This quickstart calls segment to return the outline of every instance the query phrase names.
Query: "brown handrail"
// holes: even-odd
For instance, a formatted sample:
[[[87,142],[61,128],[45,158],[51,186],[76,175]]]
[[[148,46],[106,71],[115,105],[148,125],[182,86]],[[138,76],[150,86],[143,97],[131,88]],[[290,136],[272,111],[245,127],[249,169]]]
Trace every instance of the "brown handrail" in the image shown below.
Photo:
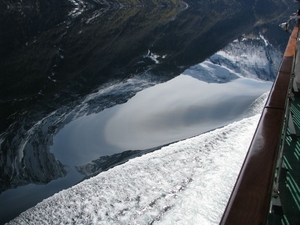
[[[222,225],[262,225],[267,223],[268,212],[270,205],[273,184],[278,152],[280,145],[282,130],[282,125],[284,121],[285,111],[287,104],[292,70],[299,28],[298,23],[293,30],[286,48],[280,68],[275,81],[272,87],[267,101],[264,108],[258,125],[239,175],[220,223]]]

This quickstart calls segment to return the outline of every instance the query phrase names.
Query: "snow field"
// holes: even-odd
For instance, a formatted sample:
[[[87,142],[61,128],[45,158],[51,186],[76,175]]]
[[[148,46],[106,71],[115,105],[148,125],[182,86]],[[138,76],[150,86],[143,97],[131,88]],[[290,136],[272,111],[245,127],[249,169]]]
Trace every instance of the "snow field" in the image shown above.
[[[202,224],[206,225],[218,224],[228,200],[259,119],[260,115],[256,115],[246,118],[210,132],[166,146],[159,150],[133,159],[122,165],[113,168],[66,190],[60,192],[38,204],[34,207],[26,211],[8,224]],[[250,111],[257,112],[258,108],[262,109],[267,94],[255,102]]]

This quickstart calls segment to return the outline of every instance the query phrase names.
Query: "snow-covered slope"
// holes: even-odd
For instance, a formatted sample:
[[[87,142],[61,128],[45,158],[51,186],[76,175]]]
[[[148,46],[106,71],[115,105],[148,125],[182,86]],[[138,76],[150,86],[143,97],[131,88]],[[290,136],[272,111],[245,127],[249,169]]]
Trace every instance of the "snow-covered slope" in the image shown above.
[[[209,83],[217,82],[218,83],[225,83],[237,78],[242,77],[265,80],[268,81],[274,81],[278,69],[281,61],[281,52],[275,48],[260,34],[259,36],[251,38],[242,37],[231,43],[223,49],[212,56],[204,62],[187,69],[183,74],[189,75]]]
[[[259,118],[259,112],[263,106],[268,94],[264,94],[252,106],[250,112],[255,115],[231,124],[223,128],[215,130],[199,136],[175,143],[152,153],[131,160],[124,164],[102,173],[71,188],[60,192],[40,203],[35,207],[28,210],[8,224],[137,224],[218,224],[250,142]]]

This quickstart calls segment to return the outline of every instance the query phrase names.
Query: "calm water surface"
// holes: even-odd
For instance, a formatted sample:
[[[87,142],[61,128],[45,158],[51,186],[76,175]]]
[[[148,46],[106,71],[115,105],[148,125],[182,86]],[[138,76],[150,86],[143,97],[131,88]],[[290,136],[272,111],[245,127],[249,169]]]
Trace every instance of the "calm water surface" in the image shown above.
[[[73,121],[64,127],[54,138],[54,144],[50,149],[55,155],[64,165],[73,166],[80,165],[88,162],[101,156],[114,154],[129,150],[149,149],[179,140],[190,137],[227,124],[242,117],[252,102],[262,94],[270,90],[271,82],[264,82],[252,80],[240,79],[224,84],[213,83],[209,84],[202,81],[197,80],[191,76],[181,75],[165,83],[154,86],[144,90],[138,93],[127,102],[102,111],[102,112],[85,116]]]
[[[278,24],[287,19],[291,12],[286,5],[253,13],[253,6],[245,2],[246,7],[240,4],[227,7],[211,4],[201,8],[125,8],[117,10],[99,9],[87,9],[79,12],[65,9],[41,12],[27,8],[6,8],[0,18],[2,34],[1,38],[0,89],[1,118],[0,131],[0,219],[1,223],[8,221],[35,204],[61,190],[69,187],[98,172],[86,170],[88,162],[97,160],[105,163],[104,169],[122,162],[123,152],[128,159],[153,150],[159,146],[194,136],[244,117],[250,104],[259,96],[269,90],[275,75],[271,70],[254,79],[238,78],[239,60],[229,65],[225,61],[212,63],[222,68],[225,64],[235,77],[216,78],[206,77],[204,72],[199,73],[203,76],[200,80],[185,71],[189,68],[202,62],[237,39],[242,40],[244,33],[247,37],[262,34],[272,43],[269,47],[253,42],[250,47],[254,49],[265,48],[269,58],[283,51],[288,36],[278,28]],[[108,155],[112,157],[108,158],[100,158]],[[85,169],[85,174],[78,167]]]

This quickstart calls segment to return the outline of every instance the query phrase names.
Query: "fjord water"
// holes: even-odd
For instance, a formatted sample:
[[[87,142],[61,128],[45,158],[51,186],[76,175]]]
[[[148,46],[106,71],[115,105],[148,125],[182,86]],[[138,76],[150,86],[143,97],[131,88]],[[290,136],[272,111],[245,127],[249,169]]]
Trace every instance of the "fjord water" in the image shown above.
[[[25,221],[29,223],[76,224],[218,224],[237,175],[259,118],[259,112],[268,94],[265,94],[250,107],[249,111],[255,115],[216,130],[166,146],[157,151],[133,159],[126,163],[104,172],[69,189],[63,191],[44,201],[14,220],[9,224],[20,224]]]
[[[269,90],[276,73],[276,67],[288,35],[278,29],[279,18],[286,20],[290,14],[286,5],[266,8],[264,12],[247,1],[227,5],[208,3],[200,7],[132,8],[109,9],[103,8],[66,9],[40,12],[33,7],[6,7],[1,15],[1,25],[7,31],[1,34],[1,62],[0,91],[1,97],[0,172],[0,222],[6,222],[40,201],[89,177],[121,163],[126,163],[99,175],[95,182],[100,183],[99,191],[106,188],[105,183],[110,183],[110,191],[105,194],[105,202],[121,201],[123,205],[114,204],[113,214],[120,214],[129,211],[124,218],[106,216],[105,209],[111,204],[102,204],[99,209],[105,216],[93,217],[92,222],[102,218],[104,224],[124,221],[132,221],[138,208],[128,206],[132,204],[141,204],[142,195],[148,199],[141,210],[154,209],[136,220],[136,224],[158,221],[168,222],[169,218],[179,219],[184,210],[189,211],[186,202],[195,195],[202,203],[192,205],[194,210],[200,213],[208,207],[218,211],[212,221],[217,221],[221,208],[200,200],[214,194],[207,187],[220,185],[226,191],[221,193],[228,197],[257,121],[259,112],[251,113],[251,104],[261,95]],[[206,162],[216,161],[237,167],[227,170],[232,172],[225,184],[213,176],[220,164],[192,164],[194,158],[197,163],[202,160]],[[76,187],[75,203],[79,201],[77,197],[89,192],[83,184]],[[47,207],[42,204],[35,212],[43,208],[44,221],[52,221]],[[154,186],[149,177],[159,177],[155,184],[162,189],[147,194]],[[141,193],[130,197],[120,189],[129,187],[129,192],[139,189]],[[146,164],[148,157],[157,159],[155,165]],[[70,193],[66,191],[61,195],[72,203]],[[226,127],[212,133],[200,134],[222,126]],[[61,200],[56,200],[62,207],[63,213],[68,211]],[[54,199],[49,199],[50,205],[55,210]],[[242,148],[243,152],[239,155],[234,150]],[[119,193],[114,201],[112,196],[115,191]],[[31,219],[28,212],[22,219]],[[179,156],[172,157],[177,151],[182,152]],[[38,219],[32,212],[33,223]],[[222,205],[226,204],[226,197],[222,198]],[[196,168],[205,168],[199,174]],[[232,130],[228,138],[226,129]],[[149,152],[141,158],[131,159]],[[144,183],[140,185],[136,184],[137,179]],[[136,202],[126,201],[134,197]],[[133,179],[129,174],[137,174]],[[181,197],[176,201],[177,196],[176,191]],[[179,140],[186,139],[187,144]]]

